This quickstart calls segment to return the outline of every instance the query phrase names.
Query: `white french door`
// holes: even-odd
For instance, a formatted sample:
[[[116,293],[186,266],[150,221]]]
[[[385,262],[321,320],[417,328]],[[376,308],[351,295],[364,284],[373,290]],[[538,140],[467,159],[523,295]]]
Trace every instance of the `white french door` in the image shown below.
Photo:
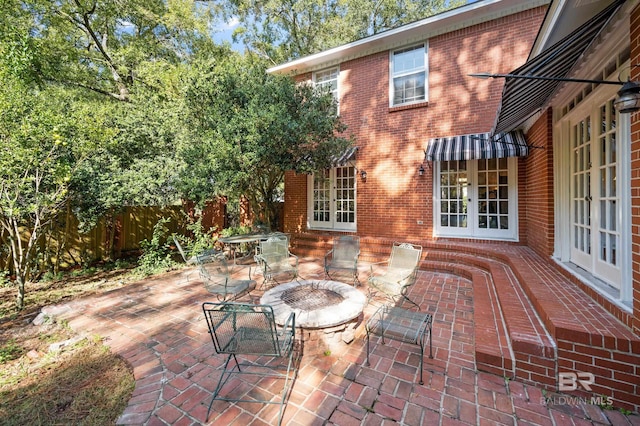
[[[316,172],[308,180],[309,184],[308,226],[313,229],[328,229],[352,231],[356,230],[356,175],[354,166],[342,166]]]
[[[448,161],[436,162],[436,181],[437,186],[435,208],[435,231],[438,236],[451,236],[494,239],[517,239],[517,158],[512,158]]]
[[[612,98],[570,122],[569,135],[571,150],[571,202],[570,206],[571,228],[571,240],[570,261],[603,279],[615,287],[620,289],[621,273],[619,256],[621,222],[617,157],[617,117]]]

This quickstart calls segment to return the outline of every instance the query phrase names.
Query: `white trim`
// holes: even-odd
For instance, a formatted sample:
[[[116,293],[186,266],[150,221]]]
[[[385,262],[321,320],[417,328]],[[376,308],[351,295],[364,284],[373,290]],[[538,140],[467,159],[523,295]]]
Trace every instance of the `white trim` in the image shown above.
[[[631,214],[624,214],[631,211],[631,167],[622,167],[621,159],[631,159],[631,150],[630,143],[624,143],[631,140],[631,125],[630,120],[631,114],[618,114],[619,120],[619,131],[618,136],[622,143],[618,143],[617,147],[618,155],[618,177],[623,184],[619,185],[621,207],[619,213],[622,215],[620,220],[621,230],[629,230],[629,232],[622,232],[621,237],[619,254],[622,267],[621,270],[621,287],[620,298],[623,303],[633,304],[632,265],[632,225]]]
[[[325,230],[347,232],[353,232],[357,231],[357,196],[358,176],[355,166],[351,164],[333,167],[329,170],[329,221],[318,222],[313,220],[314,208],[314,173],[307,176],[307,206],[306,221],[307,229],[312,230]],[[337,193],[336,184],[336,171],[339,167],[344,169],[353,168],[354,173],[353,182],[354,222],[337,222],[335,218],[336,212]]]
[[[612,86],[600,86],[564,116],[560,117],[561,107],[557,108],[553,130],[554,164],[554,206],[555,210],[554,219],[555,229],[554,258],[564,267],[580,277],[582,281],[620,306],[627,306],[632,299],[631,217],[630,166],[630,119],[628,115],[617,113],[617,131],[616,154],[619,203],[618,213],[620,229],[620,247],[616,251],[620,273],[619,282],[603,285],[601,281],[606,278],[596,276],[595,266],[579,274],[580,266],[570,262],[572,249],[570,208],[571,166],[570,125],[589,116],[593,116],[603,103],[615,96],[617,88]],[[596,120],[592,120],[593,143],[597,141]],[[592,246],[592,256],[594,265],[598,257],[597,253],[598,247]],[[597,230],[597,217],[592,218],[592,230]],[[598,167],[595,163],[598,157],[591,157],[595,165],[590,169],[595,173]],[[597,176],[592,175],[592,185],[597,184]],[[596,155],[593,150],[598,148],[596,143],[592,147],[592,155]],[[574,93],[580,92],[581,87],[576,87]],[[614,289],[619,286],[620,290]]]
[[[339,65],[333,66],[321,69],[313,72],[312,75],[312,81],[315,87],[317,83],[317,74],[322,72],[336,70],[337,74],[336,75],[336,90],[335,99],[337,103],[336,115],[340,116],[340,102],[341,98],[340,87],[340,74],[341,70]]]

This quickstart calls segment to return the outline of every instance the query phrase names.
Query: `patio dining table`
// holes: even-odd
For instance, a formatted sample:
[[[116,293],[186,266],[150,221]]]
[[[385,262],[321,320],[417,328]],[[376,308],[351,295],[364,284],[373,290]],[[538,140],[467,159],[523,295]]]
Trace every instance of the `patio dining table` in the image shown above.
[[[233,261],[236,265],[236,252],[238,248],[241,244],[256,243],[267,240],[271,237],[276,236],[287,236],[287,234],[280,232],[275,232],[271,233],[255,233],[245,234],[219,238],[218,241],[224,244],[229,246],[230,250],[233,254]]]

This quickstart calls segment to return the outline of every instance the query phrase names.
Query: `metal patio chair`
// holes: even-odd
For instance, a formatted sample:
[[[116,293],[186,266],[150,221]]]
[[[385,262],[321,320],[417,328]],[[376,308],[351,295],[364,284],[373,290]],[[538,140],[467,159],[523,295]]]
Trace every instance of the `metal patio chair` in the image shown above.
[[[225,257],[223,253],[212,250],[207,250],[201,254],[190,257],[187,256],[177,237],[173,236],[174,242],[186,264],[193,264],[197,265],[198,271],[206,289],[217,297],[219,301],[232,300],[254,289],[256,285],[256,281],[251,279],[251,269],[249,266],[248,273],[249,279],[238,279],[231,276],[236,272],[229,268]]]
[[[273,281],[277,283],[274,277],[281,274],[291,274],[294,280],[298,275],[298,257],[289,251],[289,241],[287,236],[283,235],[269,237],[266,241],[260,241],[259,252],[254,258],[264,277],[263,285],[268,281]]]
[[[229,269],[226,259],[223,255],[212,257],[207,263],[198,263],[198,267],[200,275],[205,287],[210,293],[215,294],[219,301],[234,300],[242,295],[251,291],[256,287],[256,281],[251,278],[251,267],[248,268],[248,273],[249,279],[238,279],[231,276],[236,272]]]
[[[223,253],[213,249],[209,249],[202,252],[197,255],[192,256],[188,256],[182,246],[177,236],[173,234],[173,239],[174,243],[180,254],[185,263],[189,265],[203,263],[210,261],[214,257],[223,255]]]
[[[214,401],[243,402],[271,404],[280,404],[278,424],[280,426],[289,394],[297,374],[297,362],[294,358],[295,334],[295,313],[291,313],[282,328],[276,326],[273,310],[271,306],[236,303],[212,303],[206,302],[202,306],[216,354],[228,355],[207,411],[207,421]],[[239,379],[244,378],[249,388],[248,392],[232,392],[234,396],[223,396],[219,394],[223,387],[232,377]],[[270,390],[267,394],[268,399],[257,399],[263,392],[252,392],[253,388],[263,382],[264,377],[275,383],[269,383]],[[276,399],[269,397],[276,383],[283,383],[282,395]],[[236,390],[244,387],[240,386]]]
[[[341,236],[333,238],[333,248],[327,252],[324,258],[324,267],[326,275],[331,279],[331,271],[346,271],[351,273],[353,277],[353,281],[354,287],[358,282],[358,258],[360,254],[360,239],[356,236]]]
[[[371,274],[368,280],[370,287],[380,291],[395,303],[399,301],[406,300],[420,309],[419,305],[410,299],[407,295],[410,286],[415,283],[422,251],[422,246],[407,243],[394,243],[389,260],[385,262],[381,262],[371,265]],[[387,267],[381,273],[375,274],[374,266],[386,263]]]

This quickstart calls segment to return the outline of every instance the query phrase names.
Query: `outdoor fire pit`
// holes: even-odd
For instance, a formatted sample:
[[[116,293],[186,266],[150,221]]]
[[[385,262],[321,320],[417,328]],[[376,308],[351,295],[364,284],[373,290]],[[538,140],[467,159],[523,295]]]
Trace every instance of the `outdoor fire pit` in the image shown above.
[[[324,328],[336,326],[352,320],[361,314],[366,304],[366,296],[351,286],[337,281],[315,280],[301,280],[279,285],[265,292],[261,299],[261,303],[272,306],[277,324],[283,325],[290,313],[295,311],[296,317],[296,326],[304,328]]]

